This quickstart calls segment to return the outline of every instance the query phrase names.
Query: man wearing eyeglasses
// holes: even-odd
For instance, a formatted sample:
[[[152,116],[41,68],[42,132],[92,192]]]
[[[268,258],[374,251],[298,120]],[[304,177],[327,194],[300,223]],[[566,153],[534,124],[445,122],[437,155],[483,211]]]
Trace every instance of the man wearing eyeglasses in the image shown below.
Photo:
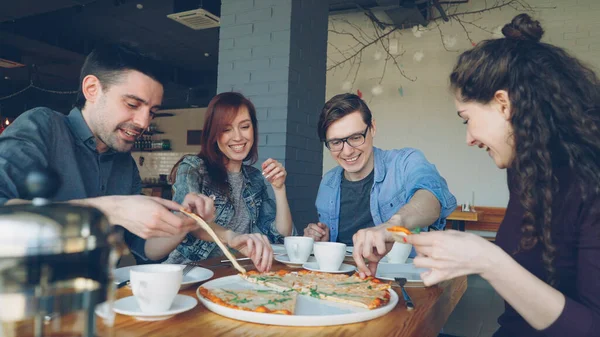
[[[393,240],[385,228],[398,225],[413,230],[419,227],[423,230],[434,229],[444,229],[446,218],[456,207],[456,198],[449,192],[445,179],[441,177],[434,165],[428,162],[421,151],[411,148],[404,148],[397,150],[382,150],[373,146],[373,140],[376,133],[376,127],[370,110],[363,100],[354,94],[340,94],[330,99],[325,105],[321,113],[318,128],[319,136],[329,150],[332,157],[339,165],[326,173],[322,179],[316,200],[319,222],[308,224],[304,231],[305,236],[313,237],[317,241],[332,241],[354,245],[354,256],[359,267],[365,267],[364,258],[369,261],[369,268],[374,273],[378,262],[391,248]]]

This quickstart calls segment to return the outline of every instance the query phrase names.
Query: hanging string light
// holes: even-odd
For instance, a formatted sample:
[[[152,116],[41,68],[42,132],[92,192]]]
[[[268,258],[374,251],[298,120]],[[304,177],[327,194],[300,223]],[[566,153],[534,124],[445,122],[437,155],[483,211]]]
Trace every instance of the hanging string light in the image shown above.
[[[7,96],[1,97],[0,96],[0,101],[6,100],[17,96],[29,90],[30,89],[34,89],[40,91],[54,94],[65,95],[77,94],[79,92],[77,91],[64,91],[52,90],[39,87],[33,84],[32,80],[29,85],[26,87],[14,93]]]

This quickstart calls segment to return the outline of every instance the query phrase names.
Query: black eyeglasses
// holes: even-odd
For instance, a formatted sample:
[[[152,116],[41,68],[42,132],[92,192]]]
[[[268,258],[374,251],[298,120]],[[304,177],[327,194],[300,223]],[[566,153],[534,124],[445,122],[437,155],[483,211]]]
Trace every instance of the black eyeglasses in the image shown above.
[[[355,148],[364,144],[365,143],[366,135],[370,127],[371,126],[367,126],[367,127],[363,133],[359,133],[351,135],[347,137],[339,139],[332,139],[325,142],[325,146],[332,152],[337,152],[342,151],[345,143],[346,143],[350,146]]]

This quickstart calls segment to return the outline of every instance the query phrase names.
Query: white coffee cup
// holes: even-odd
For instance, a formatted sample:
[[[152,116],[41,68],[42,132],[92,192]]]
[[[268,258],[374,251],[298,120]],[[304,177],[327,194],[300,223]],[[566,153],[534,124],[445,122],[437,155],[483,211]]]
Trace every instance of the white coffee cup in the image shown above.
[[[130,271],[130,282],[133,294],[142,312],[152,314],[165,312],[170,309],[174,299],[178,292],[182,281],[182,266],[178,265],[160,264],[154,264],[150,265],[142,265],[133,267]]]
[[[346,244],[342,243],[334,242],[315,242],[314,245],[314,253],[320,270],[325,271],[338,271],[342,264],[346,254]]]
[[[290,262],[297,263],[303,263],[307,261],[313,249],[314,239],[309,237],[295,236],[284,237],[284,245]]]
[[[407,243],[395,242],[392,249],[386,256],[389,263],[396,263],[401,264],[405,263],[409,256],[412,249],[412,245]]]

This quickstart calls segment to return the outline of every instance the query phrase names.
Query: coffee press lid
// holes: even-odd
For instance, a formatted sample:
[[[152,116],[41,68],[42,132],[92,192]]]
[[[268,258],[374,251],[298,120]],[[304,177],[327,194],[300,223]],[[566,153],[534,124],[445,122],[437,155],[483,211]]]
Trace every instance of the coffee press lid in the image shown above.
[[[74,205],[66,203],[51,203],[50,199],[54,196],[60,185],[60,176],[51,170],[34,170],[28,175],[26,181],[27,192],[32,199],[31,204],[25,204],[5,206],[0,207],[0,227],[2,231],[0,238],[0,258],[84,252],[108,245],[109,224],[107,218],[97,209],[90,207]]]

